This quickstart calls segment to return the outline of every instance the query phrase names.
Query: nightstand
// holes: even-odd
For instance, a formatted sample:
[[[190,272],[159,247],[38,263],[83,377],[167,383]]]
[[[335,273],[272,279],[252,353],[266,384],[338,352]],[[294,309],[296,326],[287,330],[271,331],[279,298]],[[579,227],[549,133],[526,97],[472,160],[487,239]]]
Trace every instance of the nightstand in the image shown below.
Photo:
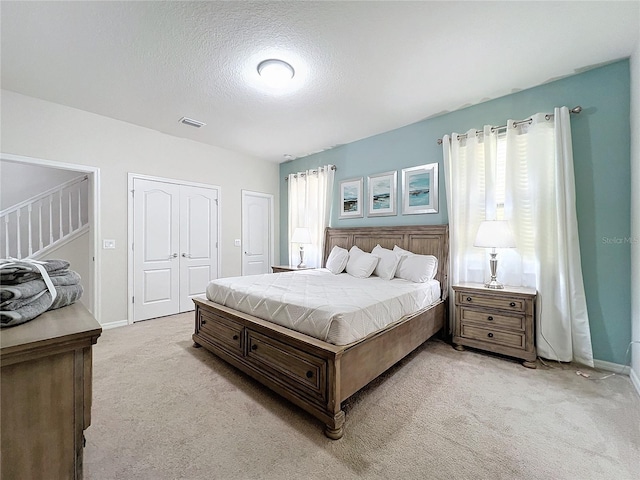
[[[453,335],[453,342],[456,349],[461,351],[466,346],[522,359],[525,367],[536,368],[535,327],[535,304],[537,293],[535,289],[520,287],[511,287],[507,286],[503,289],[487,289],[483,284],[465,283],[453,287],[454,292],[455,312]]]
[[[272,269],[273,273],[277,273],[295,271],[313,269],[313,267],[308,267],[298,268],[297,266],[291,265],[282,265],[278,266],[272,266]]]

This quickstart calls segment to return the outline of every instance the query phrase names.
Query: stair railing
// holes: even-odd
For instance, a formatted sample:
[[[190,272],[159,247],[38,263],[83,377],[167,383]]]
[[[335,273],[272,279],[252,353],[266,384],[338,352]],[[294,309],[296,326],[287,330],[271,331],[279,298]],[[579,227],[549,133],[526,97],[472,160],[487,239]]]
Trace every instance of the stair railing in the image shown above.
[[[32,258],[67,241],[72,237],[88,229],[88,175],[82,175],[28,199],[4,210],[0,211],[0,250],[6,258]]]

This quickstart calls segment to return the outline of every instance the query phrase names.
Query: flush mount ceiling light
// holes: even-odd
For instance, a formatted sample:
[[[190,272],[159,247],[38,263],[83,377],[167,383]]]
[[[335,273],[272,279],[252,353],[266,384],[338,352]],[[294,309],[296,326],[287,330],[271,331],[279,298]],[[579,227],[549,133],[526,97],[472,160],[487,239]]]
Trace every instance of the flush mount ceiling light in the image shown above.
[[[268,59],[258,63],[257,70],[259,74],[269,86],[276,87],[283,87],[294,77],[295,72],[292,66],[283,60],[275,59]]]

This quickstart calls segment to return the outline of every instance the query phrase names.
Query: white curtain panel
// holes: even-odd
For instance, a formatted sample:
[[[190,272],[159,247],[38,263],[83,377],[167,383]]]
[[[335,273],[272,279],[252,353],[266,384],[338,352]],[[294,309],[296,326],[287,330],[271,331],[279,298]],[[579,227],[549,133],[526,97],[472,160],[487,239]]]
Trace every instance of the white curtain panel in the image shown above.
[[[289,217],[288,222],[289,264],[296,265],[300,262],[298,245],[292,245],[290,241],[294,232],[297,227],[305,227],[309,229],[311,236],[312,244],[304,246],[304,259],[307,266],[315,268],[322,267],[322,261],[324,245],[324,232],[330,221],[331,205],[333,197],[334,174],[333,165],[327,165],[319,168],[288,175],[288,207]]]
[[[505,181],[505,219],[509,221],[517,241],[517,252],[505,252],[500,259],[506,268],[502,280],[507,284],[535,287],[538,292],[536,331],[536,346],[540,356],[561,361],[575,361],[593,367],[593,355],[582,273],[575,201],[575,186],[569,113],[567,107],[555,108],[554,116],[535,114],[530,124],[515,126],[512,120],[507,121],[507,134]]]
[[[444,164],[449,223],[450,267],[449,284],[453,285],[463,282],[485,282],[489,277],[489,263],[486,259],[486,249],[478,248],[473,246],[479,225],[489,215],[495,216],[495,190],[494,186],[496,155],[495,134],[491,132],[491,126],[485,126],[484,131],[470,130],[464,136],[454,133],[450,136],[445,135],[443,139]],[[451,303],[449,308],[450,318],[454,315],[453,301],[454,297],[451,290],[449,297]],[[486,207],[491,201],[493,206]]]

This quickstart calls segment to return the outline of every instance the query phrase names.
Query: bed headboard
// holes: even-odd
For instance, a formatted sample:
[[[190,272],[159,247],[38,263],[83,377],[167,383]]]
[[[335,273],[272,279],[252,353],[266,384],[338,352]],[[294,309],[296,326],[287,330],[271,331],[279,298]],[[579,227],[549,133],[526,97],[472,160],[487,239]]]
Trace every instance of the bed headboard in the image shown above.
[[[448,225],[425,225],[423,226],[397,226],[375,227],[327,228],[325,232],[325,240],[323,266],[333,247],[337,245],[348,250],[354,245],[366,252],[370,252],[378,243],[382,247],[392,250],[395,245],[417,254],[434,255],[439,259],[436,278],[440,281],[443,299],[447,299],[448,293],[449,249],[449,243]]]

